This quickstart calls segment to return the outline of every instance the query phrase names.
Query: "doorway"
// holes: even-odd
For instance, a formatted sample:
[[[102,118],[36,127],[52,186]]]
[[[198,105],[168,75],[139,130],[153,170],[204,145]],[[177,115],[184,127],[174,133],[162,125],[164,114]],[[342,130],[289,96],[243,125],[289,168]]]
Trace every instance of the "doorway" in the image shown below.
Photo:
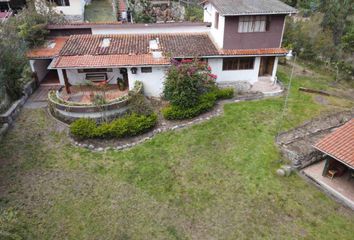
[[[259,72],[259,76],[272,76],[273,72],[274,65],[275,61],[275,57],[261,57],[260,67]]]

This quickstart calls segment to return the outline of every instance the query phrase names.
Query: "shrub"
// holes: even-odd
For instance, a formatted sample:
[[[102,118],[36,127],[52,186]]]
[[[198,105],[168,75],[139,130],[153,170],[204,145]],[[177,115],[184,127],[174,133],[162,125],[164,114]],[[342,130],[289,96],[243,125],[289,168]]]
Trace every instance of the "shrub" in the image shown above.
[[[146,99],[143,94],[137,93],[130,95],[130,104],[129,102],[130,107],[130,111],[139,115],[150,115],[154,112],[153,111],[152,107]]]
[[[162,109],[162,113],[164,117],[165,118],[169,120],[176,120],[189,119],[198,116],[198,115],[207,111],[212,108],[215,104],[216,98],[216,94],[212,92],[200,96],[198,104],[192,107],[188,108],[184,108],[179,106],[171,105]]]
[[[79,119],[73,122],[70,126],[70,130],[72,135],[80,139],[95,138],[119,138],[138,135],[147,131],[156,125],[157,121],[157,114],[143,115],[134,114],[127,115],[121,118],[116,119],[111,122],[98,125],[92,120],[86,119]]]
[[[70,126],[70,130],[71,134],[80,139],[89,138],[93,136],[96,128],[96,123],[94,120],[85,118],[84,118],[74,121]]]
[[[166,107],[162,109],[162,113],[165,118],[169,120],[178,120],[189,119],[197,116],[211,109],[215,104],[216,100],[221,99],[228,99],[233,97],[235,89],[231,88],[220,89],[216,87],[209,92],[204,94],[199,97],[198,104],[192,107],[188,108],[184,108],[179,106],[171,105]]]
[[[185,108],[190,108],[198,104],[199,96],[210,90],[210,88],[215,87],[215,83],[216,75],[211,74],[211,70],[209,66],[203,62],[196,60],[185,60],[180,63],[175,61],[173,65],[169,70],[164,86],[163,94],[166,99],[173,105]]]
[[[219,88],[215,90],[216,98],[219,99],[229,99],[233,97],[234,95],[234,89],[232,88],[227,88],[219,89]]]

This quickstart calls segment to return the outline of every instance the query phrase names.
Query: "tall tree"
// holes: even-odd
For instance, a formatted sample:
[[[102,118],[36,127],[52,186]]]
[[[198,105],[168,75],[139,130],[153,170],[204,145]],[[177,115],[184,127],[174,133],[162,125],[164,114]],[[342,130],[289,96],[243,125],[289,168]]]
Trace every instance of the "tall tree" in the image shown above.
[[[348,22],[348,17],[353,14],[354,0],[320,0],[320,9],[324,14],[322,24],[323,28],[331,30],[334,43],[337,47],[341,42],[342,36],[344,35],[344,31]]]

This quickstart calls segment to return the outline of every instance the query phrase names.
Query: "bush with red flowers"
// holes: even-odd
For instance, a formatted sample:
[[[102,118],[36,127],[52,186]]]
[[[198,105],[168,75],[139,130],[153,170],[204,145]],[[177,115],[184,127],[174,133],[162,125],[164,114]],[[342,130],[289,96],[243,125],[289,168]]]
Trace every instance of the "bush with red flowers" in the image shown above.
[[[185,59],[180,62],[176,61],[173,61],[173,66],[169,70],[166,81],[164,83],[164,89],[163,94],[165,99],[169,100],[172,105],[184,108],[189,108],[199,104],[200,96],[208,92],[213,88],[215,88],[215,81],[217,76],[211,73],[211,68],[204,62],[194,59]]]

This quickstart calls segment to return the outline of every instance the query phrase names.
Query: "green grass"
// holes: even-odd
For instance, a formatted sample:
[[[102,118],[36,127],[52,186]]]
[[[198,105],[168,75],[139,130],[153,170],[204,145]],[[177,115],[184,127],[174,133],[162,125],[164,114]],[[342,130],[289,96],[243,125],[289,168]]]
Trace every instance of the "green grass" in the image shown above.
[[[117,21],[117,19],[115,18],[112,6],[112,1],[110,0],[92,0],[91,4],[86,6],[85,9],[85,20],[91,22],[108,22]]]
[[[180,131],[169,132],[158,135],[152,140],[126,151],[117,152],[95,153],[71,145],[65,132],[58,128],[56,122],[50,118],[44,110],[24,110],[14,127],[0,144],[0,205],[2,209],[0,223],[13,223],[0,225],[0,229],[31,239],[353,239],[354,214],[329,198],[314,186],[307,183],[297,175],[286,178],[278,177],[274,172],[281,164],[279,152],[274,142],[284,98],[275,98],[260,101],[226,104],[224,115]],[[292,128],[313,117],[330,112],[344,110],[354,106],[348,100],[326,98],[330,104],[325,105],[316,103],[314,95],[298,92],[298,86],[310,87],[328,90],[331,79],[316,73],[315,77],[296,75],[290,96],[288,113],[282,125],[282,129]],[[289,69],[281,66],[279,77],[287,83]]]

